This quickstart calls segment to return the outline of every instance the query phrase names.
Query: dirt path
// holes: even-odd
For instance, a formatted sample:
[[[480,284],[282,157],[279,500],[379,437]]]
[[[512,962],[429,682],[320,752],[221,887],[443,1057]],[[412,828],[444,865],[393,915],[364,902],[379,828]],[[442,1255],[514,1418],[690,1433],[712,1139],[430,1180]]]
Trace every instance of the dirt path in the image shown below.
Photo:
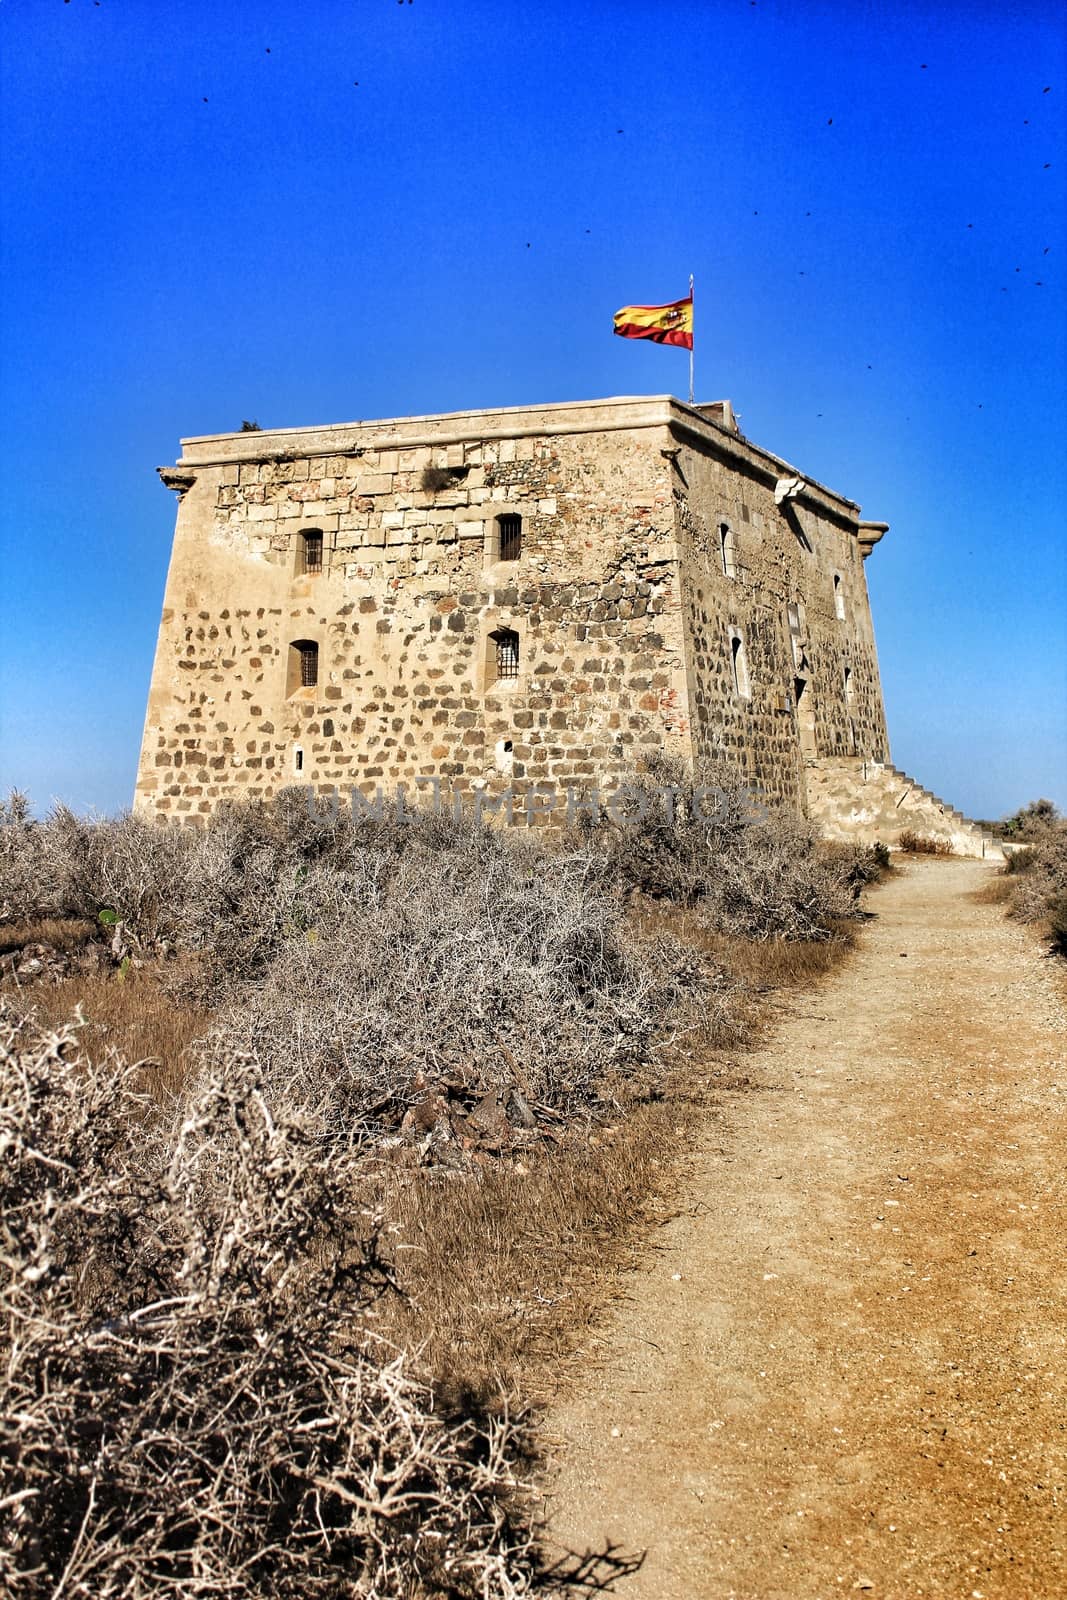
[[[661,1229],[648,1269],[629,1277],[626,1299],[592,1352],[586,1390],[551,1418],[559,1459],[554,1532],[572,1550],[613,1543],[648,1554],[641,1569],[611,1590],[623,1600],[807,1600],[857,1591],[890,1600],[926,1596],[1026,1600],[1067,1595],[1067,1312],[1063,1261],[1067,1234],[1067,1036],[1061,983],[1030,936],[971,895],[991,874],[985,864],[935,861],[911,865],[877,892],[857,956],[798,1005],[770,1045],[745,1064],[760,1090],[732,1097],[699,1151],[686,1214]]]

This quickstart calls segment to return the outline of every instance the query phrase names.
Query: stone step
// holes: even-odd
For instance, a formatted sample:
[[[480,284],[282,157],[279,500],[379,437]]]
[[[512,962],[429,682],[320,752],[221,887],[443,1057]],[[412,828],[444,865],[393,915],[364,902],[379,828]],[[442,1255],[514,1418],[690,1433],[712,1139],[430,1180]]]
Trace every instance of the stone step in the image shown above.
[[[947,819],[966,829],[971,829],[981,835],[985,832],[978,823],[913,778],[910,774],[891,763],[876,764],[857,758],[844,758],[840,763],[842,784],[847,784],[848,779],[866,768],[880,765],[882,772],[907,786],[905,794],[899,798],[898,804],[902,806],[910,793],[939,808]],[[833,779],[823,768],[823,776],[828,788],[828,793],[834,793]]]
[[[978,828],[978,824],[940,797],[920,784],[905,772],[890,764],[886,764],[886,771],[892,771],[894,775],[924,797],[940,807],[950,816],[968,826]]]
[[[947,832],[953,836],[953,848],[963,855],[998,857],[1000,852],[988,831],[891,763],[880,763],[856,757],[821,760],[813,757],[807,761],[810,813],[826,827],[830,837],[856,837],[870,841],[877,837],[891,841],[907,828],[940,836]]]

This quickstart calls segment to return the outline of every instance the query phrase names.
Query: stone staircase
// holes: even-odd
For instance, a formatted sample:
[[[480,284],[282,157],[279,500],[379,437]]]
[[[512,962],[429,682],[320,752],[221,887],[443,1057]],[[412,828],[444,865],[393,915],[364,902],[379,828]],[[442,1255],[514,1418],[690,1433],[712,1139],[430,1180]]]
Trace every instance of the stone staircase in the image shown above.
[[[856,758],[838,759],[807,758],[805,765],[808,815],[820,824],[827,837],[869,844],[880,842],[897,849],[901,833],[906,830],[945,842],[955,855],[993,859],[1004,859],[999,843],[958,810],[893,765]]]

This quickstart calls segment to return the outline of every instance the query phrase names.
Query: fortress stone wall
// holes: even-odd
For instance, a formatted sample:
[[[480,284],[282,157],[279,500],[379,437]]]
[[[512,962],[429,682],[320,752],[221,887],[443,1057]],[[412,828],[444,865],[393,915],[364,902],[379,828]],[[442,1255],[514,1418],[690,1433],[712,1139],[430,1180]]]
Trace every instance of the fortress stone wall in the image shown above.
[[[726,760],[763,791],[805,808],[808,772],[822,759],[888,761],[888,745],[863,561],[886,527],[861,520],[858,508],[739,435],[728,403],[699,407],[655,396],[185,439],[178,464],[159,473],[180,498],[137,784],[136,808],[172,819],[202,820],[223,797],[266,798],[293,784],[367,792],[436,776],[449,790],[492,795],[533,785],[608,790],[653,751]]]

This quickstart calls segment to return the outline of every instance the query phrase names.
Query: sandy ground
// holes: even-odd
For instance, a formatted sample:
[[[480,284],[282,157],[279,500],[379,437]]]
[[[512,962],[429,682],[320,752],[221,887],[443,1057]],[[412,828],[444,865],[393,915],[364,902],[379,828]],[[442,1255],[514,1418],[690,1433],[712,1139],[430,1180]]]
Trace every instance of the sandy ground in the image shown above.
[[[858,955],[795,1006],[770,1045],[744,1063],[755,1084],[708,1119],[683,1214],[661,1229],[644,1270],[627,1276],[625,1297],[590,1351],[583,1389],[549,1418],[556,1456],[554,1536],[572,1551],[615,1544],[645,1560],[610,1590],[623,1600],[808,1600],[855,1591],[891,1600],[925,1596],[1020,1600],[1067,1596],[1067,1327],[1064,1256],[1067,1239],[1067,1033],[1062,979],[1030,934],[972,895],[992,874],[986,864],[931,860],[913,863],[874,894]]]

